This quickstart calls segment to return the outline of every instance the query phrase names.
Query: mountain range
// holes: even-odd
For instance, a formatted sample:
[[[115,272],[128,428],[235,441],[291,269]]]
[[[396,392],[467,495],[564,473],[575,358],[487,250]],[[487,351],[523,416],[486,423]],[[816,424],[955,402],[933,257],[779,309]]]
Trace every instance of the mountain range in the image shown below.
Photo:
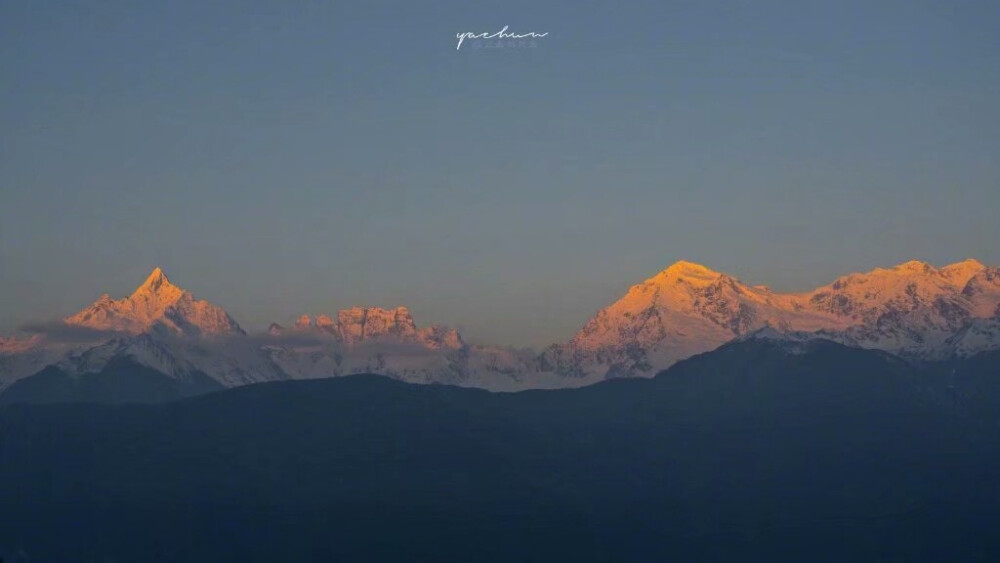
[[[623,297],[601,310],[567,341],[537,352],[468,344],[455,329],[441,326],[418,327],[407,308],[354,307],[331,314],[302,315],[287,327],[273,323],[265,333],[249,334],[225,310],[177,286],[157,267],[130,296],[118,300],[102,294],[94,303],[56,323],[28,327],[29,335],[0,339],[0,400],[70,400],[79,395],[98,398],[115,388],[108,400],[158,400],[251,383],[375,373],[414,383],[441,383],[503,391],[542,388],[577,387],[619,377],[650,377],[679,361],[735,340],[762,338],[798,342],[824,338],[851,347],[883,351],[908,361],[938,361],[953,357],[966,357],[1000,348],[1000,270],[971,259],[939,268],[918,261],[842,276],[829,284],[805,293],[778,293],[762,285],[749,286],[734,277],[692,262],[680,261],[628,290]],[[121,372],[140,368],[148,377],[137,388],[123,388]]]
[[[598,312],[567,344],[553,347],[542,357],[546,366],[566,375],[650,376],[681,359],[716,348],[720,344],[762,330],[792,338],[816,336],[863,348],[879,349],[908,358],[937,359],[991,349],[1000,343],[1000,270],[971,259],[941,268],[913,260],[891,268],[842,276],[830,284],[805,293],[777,293],[764,286],[749,286],[732,277],[691,262],[679,262],[640,284],[631,287],[624,297]]]

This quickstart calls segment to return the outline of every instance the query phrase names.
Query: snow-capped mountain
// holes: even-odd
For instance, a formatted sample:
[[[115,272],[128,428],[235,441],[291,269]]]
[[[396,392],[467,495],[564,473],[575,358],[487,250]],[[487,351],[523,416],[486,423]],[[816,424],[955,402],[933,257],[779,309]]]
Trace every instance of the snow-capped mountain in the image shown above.
[[[224,387],[292,378],[311,378],[373,372],[416,383],[446,383],[509,391],[535,385],[535,379],[526,377],[531,373],[531,357],[508,350],[466,344],[456,330],[441,326],[417,327],[408,309],[354,308],[342,310],[335,317],[302,315],[289,329],[273,323],[267,334],[249,336],[225,310],[172,284],[159,267],[128,297],[115,300],[104,294],[93,304],[56,324],[56,337],[44,332],[25,338],[0,339],[0,390],[51,365],[68,378],[99,374],[110,365],[136,365],[149,368],[179,382],[206,376]],[[58,334],[71,331],[75,338],[63,341]],[[546,384],[559,387],[558,380]]]
[[[91,347],[78,347],[65,354],[58,366],[68,372],[77,374],[98,372],[112,359],[124,357],[178,379],[200,372],[227,386],[287,378],[253,342],[245,338],[246,333],[224,309],[205,300],[198,300],[189,292],[172,284],[160,268],[155,268],[147,278],[129,297],[113,300],[105,293],[95,303],[64,320],[66,325],[84,327],[113,335],[110,339]]]
[[[114,360],[125,358],[136,364],[151,368],[174,379],[183,380],[198,374],[207,376],[226,387],[230,387],[252,383],[288,379],[287,375],[260,349],[257,343],[241,335],[230,338],[207,338],[177,337],[152,333],[141,333],[134,335],[119,335],[95,345],[77,347],[67,352],[54,364],[67,374],[76,375],[99,372]]]
[[[917,261],[840,277],[832,283],[805,293],[777,293],[762,285],[749,286],[734,277],[685,260],[630,288],[622,298],[601,310],[567,342],[538,353],[469,344],[453,329],[441,326],[418,327],[407,308],[352,307],[331,315],[301,316],[287,328],[274,323],[264,334],[248,335],[226,311],[172,284],[158,267],[129,297],[115,300],[105,295],[83,310],[59,322],[54,330],[16,338],[0,338],[0,390],[50,368],[61,378],[90,378],[110,369],[120,378],[123,366],[140,366],[178,382],[213,382],[224,387],[293,378],[316,378],[371,372],[415,383],[443,383],[506,391],[586,385],[609,378],[652,376],[681,359],[712,350],[734,339],[758,338],[787,341],[792,347],[819,337],[855,347],[878,349],[909,359],[933,360],[1000,349],[1000,269],[969,260],[939,268]]]
[[[924,262],[910,261],[889,269],[879,268],[867,273],[847,275],[810,293],[804,306],[832,315],[838,321],[847,321],[845,336],[862,347],[880,349],[905,356],[924,357],[939,357],[952,351],[948,340],[979,319],[998,317],[1000,298],[1000,269],[987,267],[972,259],[938,269]]]
[[[79,312],[65,319],[65,324],[85,327],[97,330],[123,332],[134,334],[146,332],[161,332],[192,336],[244,334],[243,330],[223,309],[204,300],[196,300],[191,293],[172,284],[160,268],[155,268],[145,281],[128,297],[116,300],[105,294],[92,304]]]
[[[712,349],[728,341],[767,327],[788,335],[809,334],[855,346],[878,349],[909,357],[936,358],[959,352],[965,354],[1000,346],[993,324],[1000,314],[1000,268],[987,267],[972,259],[938,269],[916,260],[891,268],[844,276],[827,285],[806,293],[782,294],[763,286],[747,286],[734,277],[683,260],[629,290],[623,298],[598,312],[568,343],[551,347],[540,358],[541,367],[574,377],[651,376],[679,360]]]
[[[91,305],[48,328],[56,332],[46,331],[22,339],[6,339],[0,342],[0,390],[51,365],[71,376],[99,373],[112,361],[123,358],[161,373],[173,379],[182,380],[197,374],[205,375],[226,386],[281,379],[287,377],[246,334],[225,310],[207,301],[195,299],[191,293],[172,284],[159,267],[129,296],[115,300],[104,294]],[[74,337],[67,340],[61,336],[70,331]]]
[[[533,376],[532,357],[506,349],[471,345],[466,343],[455,329],[442,326],[417,327],[409,310],[405,306],[392,309],[354,307],[339,311],[335,318],[328,315],[301,315],[289,329],[275,323],[271,325],[268,332],[274,339],[263,346],[273,361],[293,378],[316,378],[362,373],[379,373],[414,383],[442,383],[481,387],[494,390],[512,390],[538,385],[538,378]]]
[[[650,376],[680,359],[710,350],[734,338],[765,326],[812,331],[829,326],[829,316],[797,306],[796,296],[775,293],[763,286],[749,287],[735,278],[692,262],[680,261],[640,284],[631,287],[622,299],[599,311],[568,343],[550,348],[542,356],[542,366],[573,377],[587,377],[596,374],[605,377]]]
[[[394,339],[404,342],[415,343],[430,349],[460,349],[464,344],[458,332],[447,327],[435,326],[418,329],[409,310],[405,307],[398,307],[392,310],[375,307],[368,308],[355,307],[339,311],[335,320],[327,315],[320,314],[315,317],[315,321],[308,315],[301,315],[290,330],[272,322],[268,333],[275,336],[297,334],[313,334],[319,336],[328,336],[345,345],[352,346],[374,340]]]

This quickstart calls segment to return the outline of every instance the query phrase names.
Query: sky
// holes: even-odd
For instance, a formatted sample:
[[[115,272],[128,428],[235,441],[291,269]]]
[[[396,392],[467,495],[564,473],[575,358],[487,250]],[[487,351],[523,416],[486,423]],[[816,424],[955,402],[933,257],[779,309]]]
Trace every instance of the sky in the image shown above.
[[[178,285],[223,307],[249,330],[356,305],[411,308],[417,323],[457,326],[471,342],[537,346],[567,339],[596,311],[676,260],[690,260],[781,291],[808,290],[846,273],[918,259],[940,266],[969,257],[1000,265],[1000,33],[1000,3],[992,1],[644,1],[227,2],[0,2],[0,333],[7,334],[26,323],[70,315],[105,293],[126,296],[158,265]],[[532,46],[485,49],[468,40],[456,50],[457,32],[495,32],[507,25],[512,32],[548,33]]]

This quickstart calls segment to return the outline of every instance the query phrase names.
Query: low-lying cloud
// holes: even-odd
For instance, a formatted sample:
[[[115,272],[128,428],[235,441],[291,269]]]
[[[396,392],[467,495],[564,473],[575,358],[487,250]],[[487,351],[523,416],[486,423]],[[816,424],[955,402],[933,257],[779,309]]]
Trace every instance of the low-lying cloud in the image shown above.
[[[43,336],[50,342],[59,342],[76,344],[103,341],[128,334],[120,331],[99,329],[77,325],[71,325],[59,320],[55,321],[27,323],[17,328],[21,331],[33,335]]]

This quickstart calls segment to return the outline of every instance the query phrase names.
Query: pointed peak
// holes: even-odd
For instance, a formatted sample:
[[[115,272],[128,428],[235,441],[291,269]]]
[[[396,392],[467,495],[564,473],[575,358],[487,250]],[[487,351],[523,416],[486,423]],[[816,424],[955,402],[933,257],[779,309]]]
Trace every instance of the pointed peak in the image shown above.
[[[144,290],[155,292],[159,291],[162,288],[170,288],[174,287],[160,267],[156,267],[139,288],[137,291]]]
[[[206,301],[195,300],[192,294],[170,283],[161,268],[154,268],[150,275],[128,298],[113,300],[105,293],[93,304],[64,320],[67,324],[84,326],[101,330],[110,330],[134,334],[170,332],[191,336],[231,334],[245,334],[236,322],[223,309]]]

